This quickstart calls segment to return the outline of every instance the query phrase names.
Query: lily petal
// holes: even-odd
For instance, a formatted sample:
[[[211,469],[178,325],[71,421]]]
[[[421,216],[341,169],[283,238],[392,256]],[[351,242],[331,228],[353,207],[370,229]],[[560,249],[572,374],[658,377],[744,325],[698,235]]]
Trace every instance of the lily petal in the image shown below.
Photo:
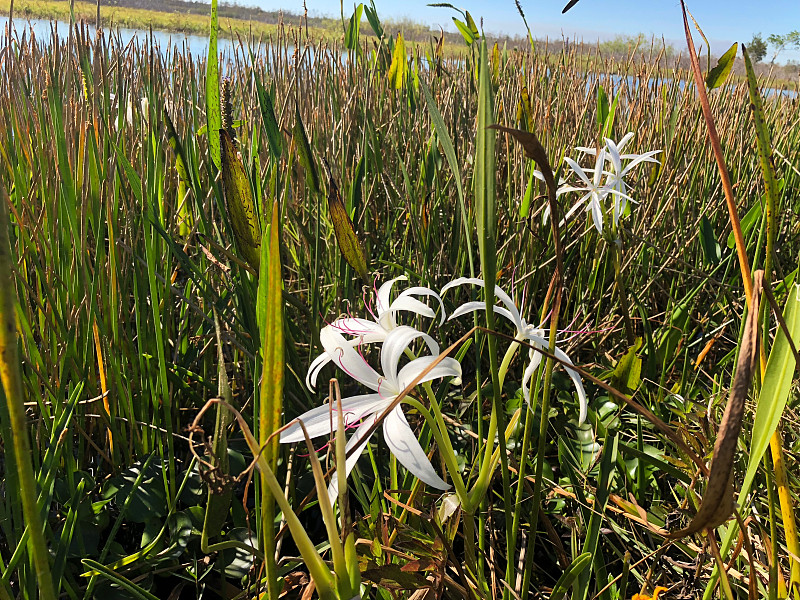
[[[377,296],[377,308],[379,316],[383,313],[388,312],[390,305],[390,298],[391,290],[395,282],[400,281],[405,281],[408,279],[406,276],[402,275],[386,282],[378,289]]]
[[[414,360],[403,367],[397,377],[398,393],[407,387],[415,378],[432,364],[439,356],[425,356]],[[446,377],[452,377],[456,378],[460,377],[462,373],[460,363],[452,357],[445,357],[442,361],[425,374],[419,382],[422,383],[436,379]]]
[[[529,382],[542,360],[542,354],[534,350],[530,350],[529,355],[530,361],[525,370],[523,375],[522,384],[523,397],[530,407],[530,389]],[[536,345],[534,342],[530,342]]]
[[[432,487],[442,490],[449,489],[449,485],[438,475],[428,459],[416,436],[410,427],[400,405],[391,412],[383,422],[384,438],[390,450],[404,467],[420,480]]]
[[[280,443],[291,443],[303,441],[304,437],[299,421],[303,423],[310,438],[313,438],[332,433],[337,428],[337,406],[327,403],[308,411],[294,420],[290,426],[280,434]],[[342,408],[346,425],[352,424],[361,420],[365,415],[379,411],[381,407],[387,405],[387,401],[378,394],[368,394],[342,399]]]
[[[495,287],[495,296],[505,305],[513,323],[514,323],[518,330],[524,329],[525,325],[516,306],[513,301],[497,284]],[[445,285],[442,290],[442,294],[450,288],[466,284],[476,285],[482,288],[486,286],[483,279],[462,277],[456,279]]]
[[[329,326],[325,326],[320,333],[320,340],[326,352],[336,364],[350,376],[364,385],[377,392],[382,378],[378,374],[353,347],[353,343],[347,340],[337,331]]]
[[[581,378],[577,371],[565,366],[567,373],[572,380],[576,388],[578,394],[580,407],[579,418],[579,424],[582,424],[586,418],[588,410],[588,402]],[[571,365],[573,364],[567,355],[561,350],[556,347],[554,355],[565,363]]]
[[[409,326],[400,326],[389,333],[384,342],[381,352],[381,363],[385,379],[383,386],[388,386],[391,393],[397,395],[403,388],[399,386],[397,372],[399,363],[410,343],[416,339],[421,338],[428,346],[434,356],[439,356],[439,345],[432,337]]]
[[[472,301],[464,304],[457,308],[451,315],[448,320],[461,316],[464,314],[480,310],[485,310],[486,307],[485,302],[477,301]],[[499,306],[494,306],[493,309],[495,313],[501,315],[510,321],[516,326],[518,327],[518,323],[515,319],[514,315],[504,308]]]
[[[440,321],[441,326],[444,322],[446,317],[443,302],[440,296],[435,291],[425,287],[411,287],[400,293],[395,301],[390,307],[390,311],[403,310],[411,310],[432,318],[436,315],[428,305],[420,302],[420,304],[426,308],[428,312],[424,313],[413,309],[398,305],[398,301],[409,296],[427,296],[432,297],[438,301],[441,310]]]

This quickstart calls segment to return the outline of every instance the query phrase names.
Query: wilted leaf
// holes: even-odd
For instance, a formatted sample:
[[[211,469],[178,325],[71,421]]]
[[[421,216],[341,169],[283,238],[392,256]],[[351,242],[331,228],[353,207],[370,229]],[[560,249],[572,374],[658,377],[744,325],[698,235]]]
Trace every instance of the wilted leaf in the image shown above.
[[[535,133],[518,129],[510,128],[499,125],[490,125],[489,128],[504,132],[512,136],[522,147],[527,157],[533,160],[539,167],[547,183],[548,187],[556,188],[555,179],[545,150]]]

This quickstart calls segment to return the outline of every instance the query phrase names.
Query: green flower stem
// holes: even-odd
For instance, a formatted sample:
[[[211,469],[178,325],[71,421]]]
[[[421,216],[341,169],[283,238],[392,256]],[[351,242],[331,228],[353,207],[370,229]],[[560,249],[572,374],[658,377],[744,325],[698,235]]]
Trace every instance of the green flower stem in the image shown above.
[[[635,336],[630,315],[626,290],[623,275],[621,269],[621,255],[622,243],[621,238],[615,237],[616,241],[609,244],[611,248],[615,277],[615,284],[622,314],[628,346],[631,347],[635,344]]]
[[[541,417],[537,449],[535,477],[527,548],[523,579],[522,590],[528,589],[533,568],[533,559],[537,533],[543,483],[543,474],[544,456],[549,418],[549,412],[550,396],[552,388],[552,376],[555,362],[552,358],[548,357],[545,365],[543,394],[541,408]],[[550,335],[548,348],[549,354],[554,354],[560,309],[560,301],[556,296],[553,306],[550,324]]]
[[[428,395],[433,411],[433,416],[417,399],[407,395],[402,401],[416,408],[429,424],[435,440],[440,449],[440,453],[451,476],[455,492],[464,508],[465,502],[468,498],[468,493],[458,468],[455,451],[452,446],[443,417],[435,398],[430,390]],[[431,388],[427,384],[423,387]]]
[[[498,420],[496,411],[493,405],[489,426],[486,437],[485,454],[478,477],[469,495],[469,501],[463,508],[468,512],[474,512],[480,504],[485,495],[492,477],[497,462],[493,460],[494,450],[494,440],[498,426]],[[507,351],[498,370],[498,385],[502,387],[508,369],[516,351],[520,346],[517,340],[522,340],[518,335]]]

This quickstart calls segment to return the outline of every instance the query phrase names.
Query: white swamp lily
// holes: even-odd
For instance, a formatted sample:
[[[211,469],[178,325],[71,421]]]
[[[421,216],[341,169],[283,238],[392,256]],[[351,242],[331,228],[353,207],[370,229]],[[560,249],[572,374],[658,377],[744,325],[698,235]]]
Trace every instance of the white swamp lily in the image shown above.
[[[346,460],[346,476],[350,473],[369,440],[367,433],[380,416],[409,384],[432,364],[439,354],[439,346],[431,337],[408,326],[398,326],[389,331],[384,338],[380,358],[383,375],[376,372],[346,338],[332,326],[326,326],[319,336],[326,352],[339,367],[359,383],[371,389],[373,393],[342,399],[343,418],[348,427],[361,421],[346,445],[346,452],[356,448]],[[436,472],[408,423],[400,405],[397,405],[382,422],[384,438],[390,450],[402,465],[423,482],[434,488],[444,490],[450,487]],[[299,442],[305,438],[298,422],[302,421],[310,438],[332,434],[337,429],[337,405],[325,404],[303,414],[281,434],[280,443]],[[446,357],[423,376],[420,383],[447,377],[459,378],[461,374],[461,366],[454,358]],[[408,346],[418,338],[427,345],[432,355],[417,358],[398,368]],[[338,495],[338,479],[334,473],[328,489],[332,504]]]
[[[516,337],[519,340],[546,351],[549,349],[549,331],[541,326],[536,327],[527,323],[521,316],[519,311],[510,297],[499,286],[495,286],[495,296],[499,299],[503,306],[494,306],[493,311],[511,321],[517,330]],[[579,423],[583,423],[587,415],[588,403],[586,394],[579,373],[568,366],[574,364],[564,351],[556,347],[553,354],[564,363],[567,373],[575,385],[580,404]],[[529,382],[542,360],[542,354],[531,347],[529,351],[529,363],[525,369],[522,381],[522,389],[525,400],[530,404]],[[472,301],[464,304],[457,308],[450,316],[448,320],[478,310],[485,310],[487,304],[483,301]],[[480,278],[457,278],[445,286],[441,292],[442,296],[449,289],[463,285],[476,285],[484,288],[485,282]]]
[[[391,331],[397,328],[396,313],[400,311],[406,311],[429,318],[435,318],[435,311],[429,306],[415,297],[431,297],[438,301],[441,310],[440,325],[444,323],[445,315],[442,300],[436,292],[428,288],[419,286],[406,289],[399,293],[394,301],[390,301],[392,289],[396,281],[406,281],[408,277],[400,276],[385,282],[377,291],[374,307],[367,307],[375,320],[348,316],[337,319],[328,326],[344,335],[351,336],[347,341],[351,346],[383,342]],[[319,372],[332,359],[328,352],[323,352],[311,363],[306,379],[307,386],[314,391]]]

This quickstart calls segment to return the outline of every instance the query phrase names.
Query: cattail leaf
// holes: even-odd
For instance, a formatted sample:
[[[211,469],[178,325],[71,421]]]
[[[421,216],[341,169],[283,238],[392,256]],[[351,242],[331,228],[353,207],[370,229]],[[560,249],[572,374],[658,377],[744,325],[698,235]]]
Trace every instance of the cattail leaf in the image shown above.
[[[759,271],[754,275],[753,293],[745,323],[740,350],[729,398],[719,429],[714,449],[712,462],[705,492],[699,509],[687,528],[671,533],[668,539],[678,539],[698,532],[705,529],[713,529],[724,523],[734,511],[733,467],[749,388],[758,361],[759,347],[759,300],[763,279],[763,271]]]
[[[706,78],[706,83],[709,89],[714,89],[723,85],[728,78],[732,70],[738,50],[738,43],[734,43],[720,58],[717,64],[708,74]]]
[[[221,169],[221,141],[217,132],[222,128],[221,107],[219,89],[218,40],[218,15],[217,10],[218,0],[211,0],[211,12],[206,79],[206,102],[207,130],[209,134],[209,147],[213,163]]]
[[[177,196],[179,235],[184,236],[188,234],[192,226],[192,216],[188,209],[187,198],[187,191],[190,181],[182,144],[178,137],[173,124],[165,108],[163,114],[168,143],[175,153],[175,167],[179,179],[178,194]]]
[[[321,192],[318,170],[314,160],[310,144],[301,117],[298,106],[296,108],[296,115],[295,124],[293,128],[293,137],[299,160],[306,172],[307,184],[317,193]]]
[[[564,14],[572,8],[577,4],[579,0],[570,0],[562,11],[562,14]]]
[[[368,275],[366,259],[363,250],[356,234],[354,226],[342,200],[341,195],[332,175],[329,174],[328,209],[333,223],[334,231],[340,250],[344,258],[356,271],[362,279],[366,280]]]
[[[219,135],[222,146],[221,164],[223,187],[228,213],[238,248],[246,262],[253,268],[258,270],[260,261],[260,248],[261,242],[260,225],[249,180],[244,169],[242,158],[233,139],[224,129],[219,129]]]
[[[254,72],[253,79],[255,83],[259,100],[259,104],[271,154],[275,162],[281,157],[283,148],[280,130],[275,113],[273,100],[270,94],[264,87],[258,76]],[[252,63],[255,64],[255,58],[251,50],[250,54]]]

